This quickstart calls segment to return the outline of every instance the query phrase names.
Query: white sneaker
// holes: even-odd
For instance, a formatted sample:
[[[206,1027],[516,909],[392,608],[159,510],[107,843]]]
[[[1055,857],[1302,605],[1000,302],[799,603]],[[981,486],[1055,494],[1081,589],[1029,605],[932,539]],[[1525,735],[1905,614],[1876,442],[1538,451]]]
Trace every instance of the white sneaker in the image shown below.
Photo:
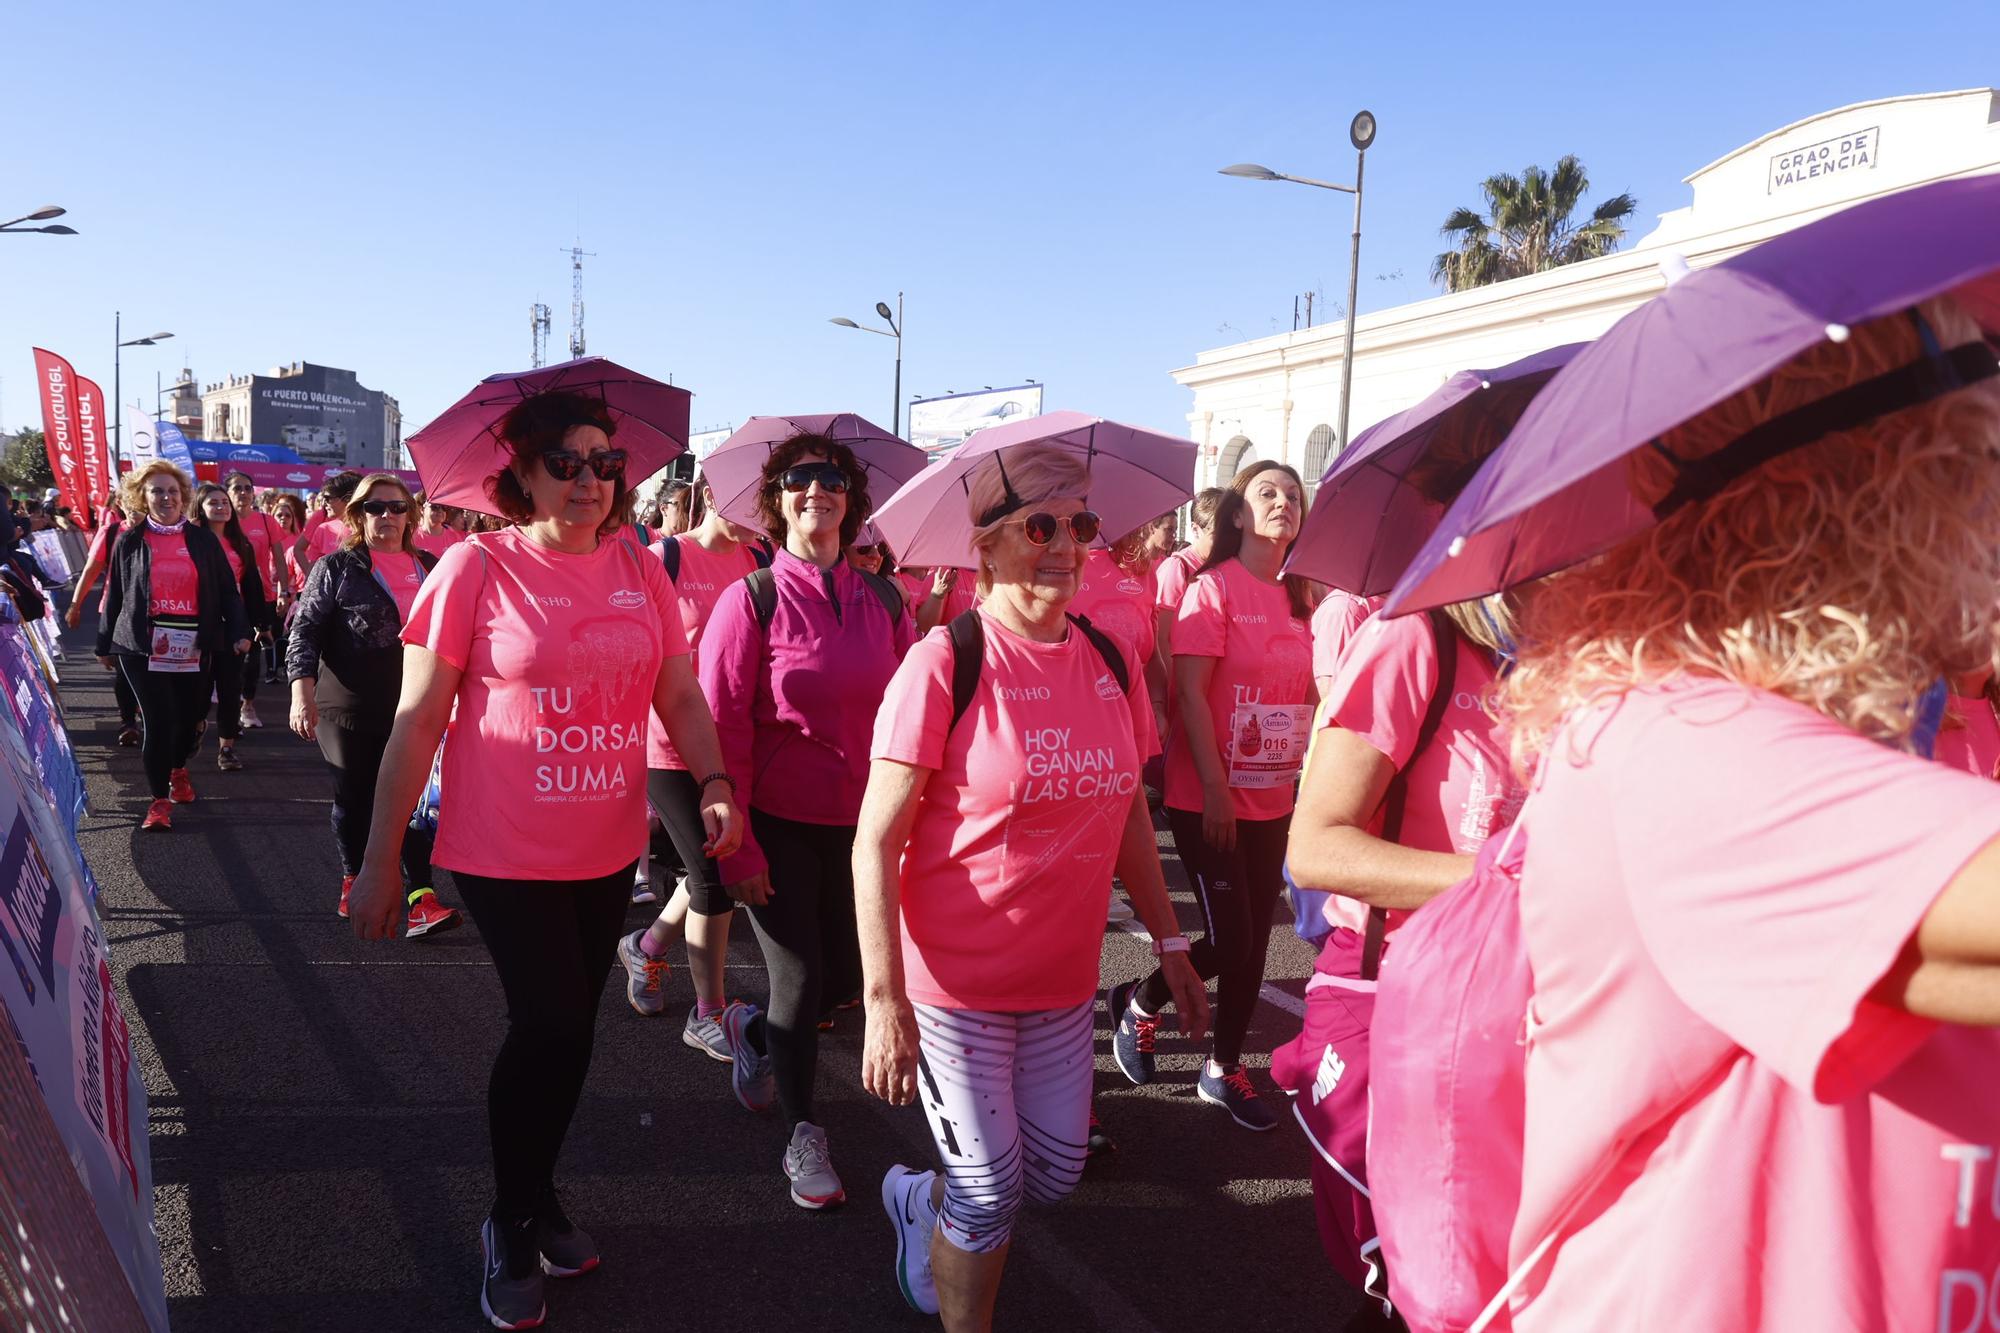
[[[794,1130],[783,1161],[783,1169],[791,1185],[790,1193],[793,1201],[804,1209],[819,1210],[845,1202],[844,1188],[832,1166],[826,1133],[823,1129],[809,1122],[801,1122]]]
[[[1116,925],[1131,921],[1135,918],[1135,912],[1123,895],[1114,889],[1109,899],[1106,923]]]
[[[667,959],[651,957],[644,952],[641,942],[644,933],[642,929],[621,937],[618,943],[617,956],[627,974],[627,1001],[636,1013],[648,1017],[657,1016],[664,1011],[666,1002],[663,984],[671,969]]]
[[[240,726],[246,729],[261,729],[263,725],[252,701],[245,700],[241,703],[239,716]]]
[[[650,904],[658,901],[658,895],[652,884],[650,861],[650,856],[642,856],[635,871],[631,896],[631,902],[636,905]]]
[[[940,1310],[930,1262],[930,1244],[938,1217],[930,1204],[935,1171],[920,1171],[898,1164],[888,1169],[881,1186],[882,1201],[897,1237],[896,1274],[898,1287],[907,1303],[919,1313],[934,1315]]]

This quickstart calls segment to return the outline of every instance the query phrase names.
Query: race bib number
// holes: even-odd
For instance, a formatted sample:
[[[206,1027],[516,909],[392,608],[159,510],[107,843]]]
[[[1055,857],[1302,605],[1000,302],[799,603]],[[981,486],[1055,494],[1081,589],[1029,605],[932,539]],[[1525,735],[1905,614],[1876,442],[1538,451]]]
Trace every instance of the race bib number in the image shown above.
[[[1236,709],[1231,715],[1228,750],[1228,786],[1239,789],[1265,789],[1291,784],[1301,770],[1310,736],[1311,707],[1304,705],[1251,705]]]
[[[166,673],[191,673],[199,670],[199,656],[196,631],[191,628],[183,629],[157,625],[152,629],[152,646],[148,664],[150,671]]]

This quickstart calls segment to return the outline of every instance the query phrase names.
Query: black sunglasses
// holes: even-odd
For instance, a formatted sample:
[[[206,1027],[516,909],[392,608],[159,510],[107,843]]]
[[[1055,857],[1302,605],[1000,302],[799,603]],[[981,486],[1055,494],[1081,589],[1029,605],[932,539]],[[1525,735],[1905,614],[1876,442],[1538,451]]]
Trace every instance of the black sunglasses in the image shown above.
[[[1046,546],[1052,541],[1059,525],[1067,529],[1072,540],[1079,545],[1087,545],[1098,537],[1101,527],[1100,517],[1094,511],[1085,510],[1060,518],[1044,511],[1037,511],[1022,518],[1006,520],[1001,526],[1020,524],[1028,541],[1035,546]]]
[[[406,516],[411,506],[407,500],[367,500],[360,505],[362,513],[374,517],[381,517],[387,515]]]
[[[586,458],[569,449],[546,450],[539,456],[543,467],[550,476],[559,481],[568,481],[577,477],[586,465],[600,481],[616,481],[624,475],[628,456],[624,450],[616,449],[601,451]]]
[[[806,492],[816,481],[829,494],[845,494],[849,488],[849,479],[843,469],[831,462],[797,464],[786,470],[779,479],[781,487],[788,493]]]
[[[879,554],[880,548],[878,544],[866,544],[850,546],[850,551],[854,554],[869,557]]]

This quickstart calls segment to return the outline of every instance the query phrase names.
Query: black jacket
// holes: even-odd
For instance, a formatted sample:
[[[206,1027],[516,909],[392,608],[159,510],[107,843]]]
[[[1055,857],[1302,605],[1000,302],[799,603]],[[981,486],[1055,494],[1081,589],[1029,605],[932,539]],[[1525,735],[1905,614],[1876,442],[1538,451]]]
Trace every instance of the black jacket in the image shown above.
[[[392,595],[376,580],[368,549],[363,546],[335,551],[315,562],[295,606],[286,653],[287,679],[312,679],[317,681],[316,700],[324,721],[371,730],[389,729],[400,693],[402,661],[401,617]],[[426,573],[436,564],[436,557],[418,550],[415,557]]]
[[[152,650],[150,552],[146,539],[148,524],[143,518],[127,527],[114,542],[109,566],[105,608],[98,624],[97,655],[149,657]],[[234,644],[252,637],[241,590],[215,534],[190,522],[181,529],[197,574],[197,644],[202,652],[221,655],[230,653]]]

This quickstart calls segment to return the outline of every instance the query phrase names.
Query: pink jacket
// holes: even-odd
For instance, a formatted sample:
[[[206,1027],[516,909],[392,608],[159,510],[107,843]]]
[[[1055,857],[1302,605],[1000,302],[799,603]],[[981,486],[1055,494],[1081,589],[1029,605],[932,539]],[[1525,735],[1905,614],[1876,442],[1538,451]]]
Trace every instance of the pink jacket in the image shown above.
[[[844,560],[829,572],[780,549],[771,565],[779,596],[768,634],[759,625],[746,583],[739,582],[723,592],[703,633],[698,679],[713,711],[725,762],[740,806],[798,822],[825,825],[855,825],[866,783],[874,722],[885,688],[915,636],[908,608],[893,620],[877,593]],[[724,883],[734,883],[768,869],[762,850],[747,829],[740,851],[719,865]]]

